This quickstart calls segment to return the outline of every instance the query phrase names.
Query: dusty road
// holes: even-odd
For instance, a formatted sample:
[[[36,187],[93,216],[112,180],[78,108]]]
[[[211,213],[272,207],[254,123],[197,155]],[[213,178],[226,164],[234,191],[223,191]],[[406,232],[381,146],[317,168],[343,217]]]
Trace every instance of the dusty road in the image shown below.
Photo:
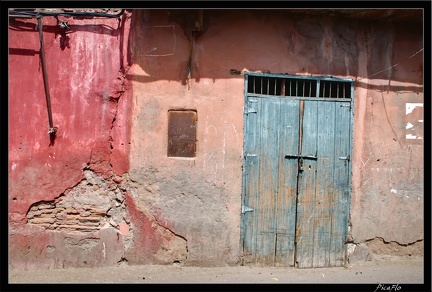
[[[84,268],[23,271],[9,271],[9,284],[20,283],[39,283],[48,284],[59,283],[63,284],[72,283],[93,283],[106,284],[110,283],[135,284],[286,284],[301,283],[320,284],[328,283],[335,284],[372,284],[380,291],[389,291],[384,285],[378,288],[378,284],[396,285],[392,291],[401,292],[410,291],[409,284],[422,284],[425,280],[430,281],[430,275],[425,277],[422,257],[387,257],[374,258],[372,261],[352,263],[348,267],[307,269],[264,267],[247,267],[243,266],[210,268],[206,267],[185,267],[177,265],[147,265],[143,266],[133,265],[124,265],[108,268]]]

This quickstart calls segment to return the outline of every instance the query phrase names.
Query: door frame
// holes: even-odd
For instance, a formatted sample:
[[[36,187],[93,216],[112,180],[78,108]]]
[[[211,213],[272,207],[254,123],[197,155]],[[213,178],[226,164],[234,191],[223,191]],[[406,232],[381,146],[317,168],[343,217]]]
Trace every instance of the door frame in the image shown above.
[[[247,197],[245,184],[246,180],[246,155],[249,153],[245,153],[246,146],[248,142],[246,134],[248,130],[246,121],[247,115],[251,113],[248,107],[248,97],[252,97],[256,95],[263,97],[267,96],[272,97],[281,97],[300,100],[316,100],[320,101],[327,100],[330,102],[336,98],[316,97],[302,97],[277,95],[276,88],[273,94],[252,94],[248,92],[248,88],[249,76],[276,78],[286,78],[302,80],[316,80],[318,84],[322,81],[330,81],[349,82],[349,99],[345,100],[350,102],[350,118],[349,133],[350,137],[348,142],[349,144],[349,152],[350,162],[348,166],[348,190],[347,223],[345,230],[347,236],[351,233],[351,213],[352,181],[352,163],[354,140],[354,112],[355,108],[354,87],[354,80],[350,78],[341,78],[330,76],[308,76],[270,73],[266,73],[246,72],[244,75],[244,101],[243,112],[244,126],[243,137],[244,137],[242,153],[242,179],[241,202],[240,225],[240,255],[241,265],[244,265],[244,255],[245,229],[247,222],[245,213],[253,210],[248,207],[246,201],[246,197]],[[347,266],[347,248],[346,241],[344,241],[344,266]],[[319,95],[319,90],[317,85],[316,95]],[[297,266],[297,264],[294,260],[294,265]],[[294,254],[297,252],[294,249]]]

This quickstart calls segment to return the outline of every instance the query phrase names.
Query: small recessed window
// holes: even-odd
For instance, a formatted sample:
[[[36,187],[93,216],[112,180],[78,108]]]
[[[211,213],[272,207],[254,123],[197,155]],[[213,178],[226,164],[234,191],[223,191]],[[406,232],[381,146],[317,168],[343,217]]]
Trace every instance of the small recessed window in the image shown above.
[[[168,142],[167,157],[196,157],[196,128],[197,114],[195,110],[168,110]]]

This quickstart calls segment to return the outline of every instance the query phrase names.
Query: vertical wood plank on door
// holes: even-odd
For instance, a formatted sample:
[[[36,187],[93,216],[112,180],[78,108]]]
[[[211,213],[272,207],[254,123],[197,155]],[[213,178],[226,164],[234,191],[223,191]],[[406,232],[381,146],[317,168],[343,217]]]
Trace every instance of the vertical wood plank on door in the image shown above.
[[[307,268],[313,266],[314,249],[315,241],[314,225],[316,222],[314,219],[314,215],[316,200],[315,196],[316,178],[316,160],[304,159],[302,170],[299,174],[298,187],[297,220],[296,241],[296,265],[300,268]],[[307,101],[304,105],[304,110],[302,130],[302,148],[299,154],[304,155],[316,155],[317,143],[317,121],[316,116],[319,110],[317,101]]]
[[[318,146],[317,151],[318,160],[317,161],[317,175],[318,177],[316,185],[316,202],[314,216],[315,223],[314,226],[314,234],[315,238],[314,251],[313,267],[328,267],[330,263],[330,249],[332,222],[332,201],[335,195],[335,189],[333,179],[334,165],[335,161],[334,144],[335,122],[335,102],[320,102],[318,106],[319,110],[316,118],[317,122]]]
[[[268,97],[265,102],[261,104],[261,124],[260,133],[262,155],[260,157],[260,199],[258,226],[257,230],[258,234],[257,242],[258,254],[257,262],[263,265],[275,265],[276,223],[275,209],[279,176],[278,152],[279,130],[280,104],[278,97]]]
[[[297,154],[299,139],[299,100],[282,98],[280,102],[281,103],[279,124],[280,132],[279,145],[277,146],[279,150],[279,183],[278,187],[279,191],[277,198],[275,213],[277,224],[277,238],[275,256],[277,266],[294,266],[294,260],[295,248],[294,250],[295,234],[296,198],[297,190],[297,182],[298,166],[297,159],[287,159],[284,155],[291,154]]]
[[[258,98],[247,98],[246,105],[246,109],[252,109],[258,111],[254,113],[245,114],[245,121],[244,130],[245,134],[244,163],[244,195],[243,207],[253,208],[253,211],[245,212],[243,215],[243,241],[244,263],[256,262],[257,249],[256,245],[258,221],[259,217],[257,212],[258,202],[260,198],[259,188],[260,166],[259,162],[262,148],[260,144],[261,139],[257,130],[260,128],[260,120],[259,116],[261,111],[261,107],[262,99]]]
[[[278,123],[280,108],[279,98],[273,97],[268,97],[265,102],[261,103],[261,107],[259,111],[260,122],[260,160],[259,193],[260,197],[257,208],[258,217],[257,236],[257,263],[264,265],[275,265],[274,260],[276,237],[276,222],[274,214],[278,182],[278,151],[277,147],[278,143]]]
[[[335,103],[335,135],[334,140],[335,150],[334,173],[334,180],[335,189],[332,213],[332,231],[330,243],[330,266],[343,266],[345,263],[345,254],[346,250],[344,242],[345,238],[348,233],[349,199],[350,193],[350,159],[339,159],[345,157],[350,156],[351,142],[351,133],[350,129],[351,115],[351,110],[350,103]]]

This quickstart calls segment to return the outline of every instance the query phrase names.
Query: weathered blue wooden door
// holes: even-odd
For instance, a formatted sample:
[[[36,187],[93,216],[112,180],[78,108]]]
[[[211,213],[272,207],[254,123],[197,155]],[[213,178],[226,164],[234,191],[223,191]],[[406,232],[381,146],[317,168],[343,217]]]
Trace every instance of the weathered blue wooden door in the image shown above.
[[[264,265],[308,267],[321,267],[342,266],[345,262],[345,238],[347,234],[350,203],[350,165],[352,118],[352,108],[351,104],[352,88],[350,81],[330,78],[302,79],[276,75],[247,74],[245,80],[245,95],[244,128],[245,134],[243,168],[242,243],[244,264],[252,263]]]

